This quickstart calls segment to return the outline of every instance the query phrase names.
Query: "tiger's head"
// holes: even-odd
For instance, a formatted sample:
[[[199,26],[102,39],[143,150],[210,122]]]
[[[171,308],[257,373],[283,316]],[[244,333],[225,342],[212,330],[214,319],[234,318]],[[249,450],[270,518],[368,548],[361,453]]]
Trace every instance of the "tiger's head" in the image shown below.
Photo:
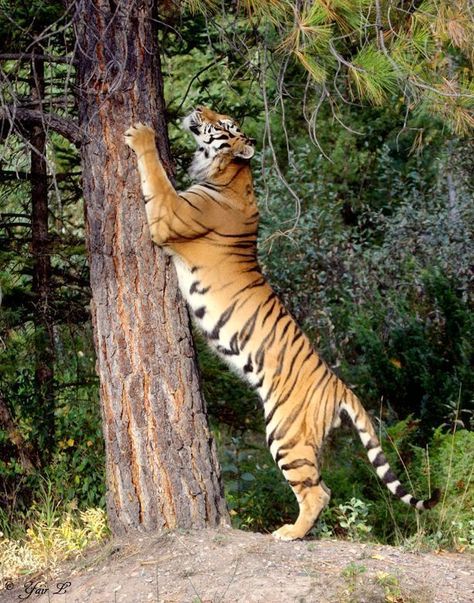
[[[249,160],[254,154],[254,140],[246,136],[240,129],[236,121],[228,116],[217,113],[205,107],[198,107],[183,120],[184,127],[194,135],[198,147],[189,170],[190,175],[193,179],[200,180],[208,179],[221,172],[233,161]]]

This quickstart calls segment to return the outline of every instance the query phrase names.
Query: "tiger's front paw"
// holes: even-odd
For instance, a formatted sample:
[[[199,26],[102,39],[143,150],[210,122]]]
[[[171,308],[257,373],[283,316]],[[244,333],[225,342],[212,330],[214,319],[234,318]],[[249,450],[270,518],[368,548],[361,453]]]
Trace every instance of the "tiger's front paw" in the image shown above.
[[[126,131],[124,135],[125,143],[138,154],[142,153],[146,151],[155,149],[155,131],[150,127],[141,123],[137,123]]]

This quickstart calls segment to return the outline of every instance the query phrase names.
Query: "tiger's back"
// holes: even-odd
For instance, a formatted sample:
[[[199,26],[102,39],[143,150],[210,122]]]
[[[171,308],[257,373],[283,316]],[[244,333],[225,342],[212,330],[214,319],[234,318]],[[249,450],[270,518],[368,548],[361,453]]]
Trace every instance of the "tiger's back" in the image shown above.
[[[331,371],[312,347],[310,342],[284,307],[263,275],[257,260],[258,211],[254,195],[249,160],[253,154],[252,142],[240,130],[232,119],[207,109],[199,108],[187,118],[186,125],[196,138],[198,147],[191,171],[201,181],[178,195],[170,185],[154,149],[154,134],[148,127],[139,126],[128,131],[128,143],[137,153],[151,236],[156,243],[163,246],[173,258],[181,289],[205,337],[221,356],[256,388],[263,402],[267,440],[272,455],[294,492],[299,504],[299,515],[295,523],[282,526],[273,536],[283,540],[302,538],[309,530],[330,498],[330,492],[321,479],[319,471],[319,450],[329,431],[340,424],[340,414],[345,411],[357,429],[371,461],[381,479],[394,494],[406,503],[421,509],[432,507],[437,501],[437,492],[429,501],[420,501],[407,493],[389,467],[370,419],[357,397]]]

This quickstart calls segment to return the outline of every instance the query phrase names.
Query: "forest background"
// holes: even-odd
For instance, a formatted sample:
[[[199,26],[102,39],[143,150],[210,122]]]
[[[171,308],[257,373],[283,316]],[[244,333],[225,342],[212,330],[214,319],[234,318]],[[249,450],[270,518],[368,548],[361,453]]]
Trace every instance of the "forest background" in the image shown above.
[[[390,543],[462,549],[474,546],[472,470],[474,466],[472,344],[474,337],[472,306],[473,145],[472,16],[466,2],[232,2],[224,9],[216,2],[160,3],[159,35],[168,122],[178,187],[183,188],[194,145],[180,127],[181,118],[198,103],[238,118],[244,131],[258,141],[253,170],[261,214],[260,261],[269,281],[331,367],[353,388],[377,421],[389,460],[420,497],[436,485],[444,492],[439,508],[421,517],[391,499],[368,464],[362,447],[354,431],[346,427],[329,437],[322,473],[334,497],[312,533]],[[17,128],[6,108],[15,105],[17,114],[45,105],[63,118],[76,116],[70,15],[61,3],[0,1],[1,128],[0,201],[0,283],[2,295],[0,326],[0,552],[14,570],[31,571],[106,535],[104,452],[93,336],[79,156],[70,132],[57,133],[46,123],[44,140],[33,140],[33,128]],[[262,412],[256,396],[214,356],[195,333],[202,384],[221,463],[227,504],[235,527],[268,532],[296,516],[296,502],[265,447]],[[32,197],[37,144],[43,145],[47,175],[47,233],[38,241]],[[41,48],[43,94],[33,96],[38,74],[23,54]],[[47,309],[41,311],[37,270],[47,258]]]

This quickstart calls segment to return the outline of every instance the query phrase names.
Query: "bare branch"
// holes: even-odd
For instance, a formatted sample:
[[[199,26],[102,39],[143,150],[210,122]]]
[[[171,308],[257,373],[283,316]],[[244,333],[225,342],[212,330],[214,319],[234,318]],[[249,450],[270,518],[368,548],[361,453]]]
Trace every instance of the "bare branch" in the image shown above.
[[[470,99],[474,98],[474,95],[461,92],[446,92],[434,87],[424,83],[419,80],[414,78],[410,78],[410,82],[415,86],[423,89],[428,90],[442,97],[459,99],[461,98],[466,99],[466,98]],[[448,84],[447,80],[444,81]]]
[[[177,108],[176,112],[178,115],[187,98],[193,84],[196,79],[206,71],[213,67],[224,58],[222,55],[219,57],[217,57],[210,62],[210,63],[194,74],[189,83],[186,90],[181,102]]]
[[[65,137],[77,146],[80,146],[83,141],[83,136],[77,124],[71,119],[62,117],[52,113],[44,113],[39,110],[5,106],[0,108],[0,132],[1,130],[2,122],[6,122],[10,123],[19,122],[23,124],[30,125],[43,124],[49,128]]]
[[[6,170],[0,169],[0,182],[9,181],[19,180],[30,181],[31,179],[31,174],[30,172],[15,170]],[[66,173],[54,174],[48,174],[48,180],[53,178],[60,182],[66,181],[80,175],[78,172],[64,172]],[[1,213],[0,216],[12,215],[14,214],[9,214]]]
[[[0,53],[0,60],[18,60],[31,62],[31,60],[36,59],[42,60],[46,62],[53,63],[57,63],[76,64],[77,61],[71,56],[67,56],[59,57],[46,54],[28,53]]]

